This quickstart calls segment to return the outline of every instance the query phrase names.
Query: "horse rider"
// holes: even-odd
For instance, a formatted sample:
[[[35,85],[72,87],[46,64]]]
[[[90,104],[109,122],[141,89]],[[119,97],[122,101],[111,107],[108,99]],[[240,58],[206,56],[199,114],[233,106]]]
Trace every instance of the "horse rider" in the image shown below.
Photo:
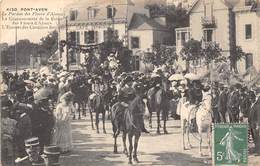
[[[220,116],[218,111],[218,107],[219,95],[218,85],[214,84],[216,85],[213,85],[212,90],[212,95],[211,93],[212,97],[212,104],[211,102],[212,106],[213,116],[212,115],[213,119],[214,124],[215,123],[219,123],[220,121]]]
[[[187,100],[189,104],[188,109],[190,112],[190,119],[191,125],[193,129],[194,132],[196,129],[195,115],[195,111],[192,110],[199,108],[201,102],[202,102],[203,95],[202,90],[202,86],[200,80],[193,80],[188,90],[188,96]]]
[[[131,76],[127,76],[124,80],[123,87],[119,90],[118,99],[118,100],[122,106],[126,109],[127,109],[131,101],[133,101],[133,100],[136,96],[135,89],[132,87],[133,79]],[[144,123],[144,122],[143,120],[142,132],[149,133],[145,128]]]

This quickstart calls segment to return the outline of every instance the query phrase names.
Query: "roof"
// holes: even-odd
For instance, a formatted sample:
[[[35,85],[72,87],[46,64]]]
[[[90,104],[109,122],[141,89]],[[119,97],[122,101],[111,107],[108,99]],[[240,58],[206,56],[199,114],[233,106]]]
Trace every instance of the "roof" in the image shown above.
[[[129,26],[129,30],[138,30],[136,29],[141,30],[162,30],[164,31],[169,29],[165,28],[167,27],[160,24],[151,18],[149,18],[145,15],[144,14],[134,13],[134,14],[131,21]]]
[[[200,0],[198,0],[194,1],[194,2],[188,11],[188,14],[190,14],[192,10],[193,10]],[[233,8],[233,5],[232,4],[227,1],[229,0],[221,0],[219,1],[223,3],[229,8]]]

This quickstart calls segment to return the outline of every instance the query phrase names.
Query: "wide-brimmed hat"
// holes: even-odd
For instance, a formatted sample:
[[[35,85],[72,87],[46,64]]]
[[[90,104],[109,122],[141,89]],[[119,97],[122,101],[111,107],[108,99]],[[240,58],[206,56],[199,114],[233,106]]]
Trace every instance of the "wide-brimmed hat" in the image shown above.
[[[39,138],[37,137],[33,137],[28,139],[27,139],[23,142],[25,142],[25,147],[38,146],[39,144]]]
[[[61,96],[60,100],[70,101],[73,100],[74,94],[70,91],[68,92],[67,92]]]
[[[50,146],[45,146],[44,148],[44,152],[43,150],[44,154],[50,154],[54,155],[57,154],[55,155],[60,154],[60,148],[58,146],[52,145]]]

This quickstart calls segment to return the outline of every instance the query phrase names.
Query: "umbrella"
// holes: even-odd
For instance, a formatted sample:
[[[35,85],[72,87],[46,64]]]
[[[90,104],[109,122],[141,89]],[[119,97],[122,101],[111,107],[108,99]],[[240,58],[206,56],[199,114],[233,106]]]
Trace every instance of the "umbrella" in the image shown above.
[[[193,73],[187,73],[184,77],[190,80],[199,80],[199,76]]]
[[[35,85],[34,84],[36,83],[30,80],[24,80],[24,83],[29,84]]]
[[[185,77],[181,74],[174,74],[170,76],[168,80],[171,81],[177,81],[185,79]]]
[[[34,99],[39,101],[45,99],[46,99],[53,95],[53,93],[52,89],[47,87],[44,87],[40,89],[34,94]]]

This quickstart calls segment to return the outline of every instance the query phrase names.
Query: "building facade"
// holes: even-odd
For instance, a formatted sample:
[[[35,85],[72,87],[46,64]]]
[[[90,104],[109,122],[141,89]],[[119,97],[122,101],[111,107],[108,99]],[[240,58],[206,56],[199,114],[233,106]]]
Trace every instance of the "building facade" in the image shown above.
[[[177,53],[180,53],[184,43],[191,39],[201,41],[204,45],[208,44],[212,42],[217,42],[222,50],[222,54],[227,57],[230,56],[231,52],[235,47],[235,16],[232,10],[234,4],[226,0],[196,0],[190,8],[188,12],[190,17],[190,26],[183,28],[178,28],[175,30],[176,34],[176,47]]]
[[[120,40],[124,41],[124,45],[128,45],[127,30],[132,17],[135,12],[149,15],[148,10],[142,7],[136,6],[131,1],[127,0],[115,0],[111,1],[103,0],[82,0],[76,3],[68,5],[64,10],[65,15],[67,19],[67,23],[68,39],[72,42],[77,45],[93,45],[101,43],[105,41],[108,36],[108,28],[112,28],[117,35]],[[69,63],[72,68],[77,68],[80,64],[84,62],[85,55],[75,52],[72,57],[70,55]],[[60,33],[60,40],[66,40],[66,25],[65,21],[61,24]],[[65,50],[62,54],[61,62],[62,66],[66,66],[67,63],[66,52]]]
[[[238,67],[239,71],[243,72],[244,71],[248,68],[252,66],[254,66],[259,72],[260,68],[260,16],[260,2],[256,0],[252,1],[246,0],[241,0],[236,6],[233,10],[235,12],[236,24],[236,45],[241,47],[245,53],[247,53],[246,57],[243,59],[238,63]]]
[[[133,51],[134,56],[136,51],[144,51],[152,48],[152,45],[157,41],[161,43],[166,36],[170,36],[170,31],[166,32],[165,25],[165,19],[161,18],[150,18],[148,9],[145,8],[144,5],[136,5],[133,1],[127,0],[114,0],[110,1],[104,0],[82,0],[65,8],[64,12],[67,19],[67,27],[64,21],[63,22],[60,29],[60,40],[66,40],[66,28],[68,32],[68,40],[77,45],[95,45],[106,41],[109,35],[108,28],[113,29],[115,34],[118,36],[119,40],[123,41],[124,45]],[[75,51],[69,52],[69,58],[70,69],[77,69],[84,61],[86,55],[82,53],[78,53]],[[67,63],[66,51],[64,51],[61,56],[61,63],[64,68]],[[136,60],[140,62],[140,58]]]

